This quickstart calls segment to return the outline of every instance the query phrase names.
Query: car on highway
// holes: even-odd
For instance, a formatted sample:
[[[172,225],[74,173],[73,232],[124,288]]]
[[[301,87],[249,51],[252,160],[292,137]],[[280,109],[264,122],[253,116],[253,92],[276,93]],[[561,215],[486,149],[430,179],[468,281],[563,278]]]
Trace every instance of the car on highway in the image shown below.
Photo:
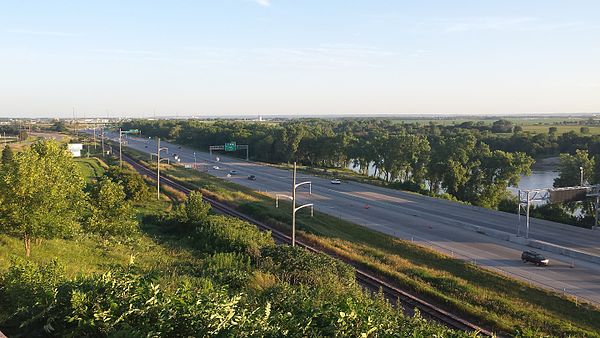
[[[229,174],[233,175],[237,175],[238,174],[237,170],[231,170],[230,169]]]
[[[332,181],[331,179],[331,184],[335,184],[337,185],[341,184],[341,180],[337,179],[333,179]]]
[[[529,250],[522,252],[521,258],[524,263],[529,262],[533,263],[539,266],[547,266],[549,262],[547,258],[540,254],[534,251]]]
[[[256,180],[256,176],[254,175],[249,175],[248,178],[248,180],[251,180],[255,181]]]
[[[215,170],[220,170],[220,167],[218,166],[213,166],[212,168]]]

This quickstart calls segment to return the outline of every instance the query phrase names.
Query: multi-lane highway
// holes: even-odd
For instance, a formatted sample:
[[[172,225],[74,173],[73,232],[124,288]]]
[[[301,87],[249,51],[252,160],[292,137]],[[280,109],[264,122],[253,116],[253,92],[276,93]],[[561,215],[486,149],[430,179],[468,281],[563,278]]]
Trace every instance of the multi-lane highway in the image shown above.
[[[474,261],[478,265],[554,290],[567,293],[600,305],[600,265],[547,252],[542,253],[551,259],[550,267],[538,267],[520,262],[520,253],[529,247],[497,239],[466,229],[465,225],[492,229],[512,233],[516,232],[517,215],[509,214],[415,194],[354,182],[343,182],[339,185],[330,184],[331,179],[299,174],[298,181],[309,180],[313,182],[312,195],[308,195],[308,189],[298,195],[298,200],[315,202],[315,209],[388,234],[416,242],[453,255],[458,258]],[[291,172],[260,163],[250,162],[219,155],[221,161],[217,162],[208,153],[161,141],[161,146],[168,147],[170,157],[177,153],[182,163],[202,163],[210,174],[273,195],[277,193],[289,194],[291,189]],[[600,231],[588,230],[541,220],[532,219],[529,237],[600,255]],[[156,141],[146,138],[128,137],[127,146],[145,152],[156,152]],[[236,170],[239,174],[226,177],[230,170]],[[256,180],[248,180],[247,175],[256,175]],[[118,141],[118,135],[110,134],[111,139]]]

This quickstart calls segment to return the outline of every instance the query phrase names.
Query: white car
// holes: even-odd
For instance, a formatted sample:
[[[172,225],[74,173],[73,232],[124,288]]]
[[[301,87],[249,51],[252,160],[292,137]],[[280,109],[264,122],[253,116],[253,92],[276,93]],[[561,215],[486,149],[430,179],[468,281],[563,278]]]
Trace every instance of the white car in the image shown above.
[[[333,179],[332,181],[331,179],[331,184],[335,184],[337,185],[341,184],[341,180],[337,179]]]
[[[219,166],[213,166],[212,168],[215,170],[220,170]]]

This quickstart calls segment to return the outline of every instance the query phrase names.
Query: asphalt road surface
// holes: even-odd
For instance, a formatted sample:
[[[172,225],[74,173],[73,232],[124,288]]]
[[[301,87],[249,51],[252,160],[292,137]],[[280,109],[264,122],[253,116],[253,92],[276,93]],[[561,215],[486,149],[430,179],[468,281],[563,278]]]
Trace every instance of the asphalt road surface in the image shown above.
[[[542,251],[550,260],[550,266],[542,267],[521,263],[520,256],[522,251],[531,248],[521,245],[492,238],[458,226],[460,222],[515,233],[517,225],[517,215],[495,211],[415,194],[364,184],[344,181],[339,185],[331,184],[330,179],[298,174],[298,182],[312,180],[312,195],[308,195],[308,187],[299,189],[298,202],[313,202],[316,210],[401,238],[406,239],[502,273],[546,288],[576,296],[581,299],[600,305],[600,265]],[[181,160],[181,164],[197,162],[212,175],[270,194],[274,197],[276,193],[290,195],[292,175],[290,171],[276,168],[264,164],[226,157],[223,153],[213,155],[212,160],[208,153],[162,141],[160,146],[169,148],[168,156],[173,160],[173,154],[177,154]],[[530,238],[536,239],[600,255],[600,230],[594,231],[536,219],[531,219]],[[127,137],[127,147],[151,153],[156,153],[156,141],[146,138]],[[237,170],[237,174],[226,177],[230,170]],[[256,181],[246,179],[248,175],[256,175]],[[110,137],[118,142],[118,134],[112,133]],[[214,161],[216,156],[220,158],[219,162]]]

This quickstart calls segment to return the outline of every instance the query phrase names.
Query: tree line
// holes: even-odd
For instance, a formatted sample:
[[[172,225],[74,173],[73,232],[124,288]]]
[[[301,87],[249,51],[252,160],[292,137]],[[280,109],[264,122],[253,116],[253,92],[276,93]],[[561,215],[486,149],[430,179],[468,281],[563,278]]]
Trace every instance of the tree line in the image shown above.
[[[502,198],[507,197],[506,186],[517,184],[521,174],[529,174],[533,159],[526,152],[505,150],[489,145],[485,137],[491,135],[492,131],[487,134],[478,130],[455,126],[408,124],[403,124],[382,120],[337,120],[308,119],[287,121],[280,123],[255,123],[224,121],[205,122],[193,120],[178,121],[174,120],[160,121],[137,120],[123,124],[123,128],[140,129],[143,135],[166,138],[179,143],[206,149],[211,145],[220,145],[230,141],[249,145],[252,159],[266,162],[285,163],[296,161],[309,166],[344,168],[351,164],[364,174],[371,173],[387,182],[398,184],[403,188],[435,195],[444,194],[448,197],[487,207],[496,207]]]

